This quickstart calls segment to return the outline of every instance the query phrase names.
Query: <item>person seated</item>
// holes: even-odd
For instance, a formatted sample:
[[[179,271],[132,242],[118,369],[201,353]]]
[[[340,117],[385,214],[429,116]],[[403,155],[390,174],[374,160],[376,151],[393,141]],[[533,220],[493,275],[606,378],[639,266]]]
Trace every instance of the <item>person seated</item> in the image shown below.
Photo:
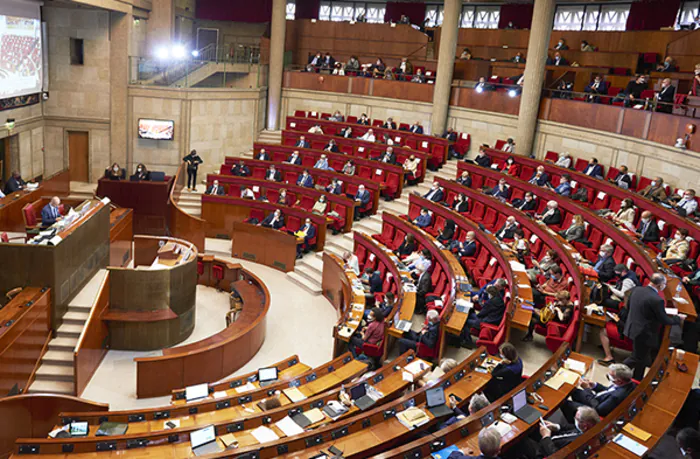
[[[374,142],[376,141],[376,137],[373,130],[369,129],[365,134],[359,137],[360,140],[368,141],[370,142]]]
[[[561,261],[558,253],[553,249],[548,249],[538,262],[534,257],[532,260],[533,267],[526,271],[531,283],[537,283],[537,276],[541,276],[550,277],[550,270],[554,267],[559,265]]]
[[[537,204],[533,194],[534,193],[527,191],[522,199],[515,199],[512,204],[517,209],[525,212],[530,211],[534,211]]]
[[[499,459],[501,450],[501,442],[502,436],[496,428],[488,426],[480,430],[477,439],[479,450],[481,454],[478,456],[472,456],[466,455],[460,450],[451,452],[447,459]]]
[[[316,229],[312,222],[310,218],[306,218],[303,226],[298,229],[294,234],[297,238],[301,238],[302,242],[297,245],[297,259],[302,258],[304,253],[308,253],[307,252],[312,249],[310,241],[316,236]]]
[[[393,121],[393,118],[389,117],[381,127],[387,129],[395,129],[397,128],[397,124]]]
[[[694,189],[687,189],[681,194],[683,194],[682,198],[675,195],[669,198],[669,204],[677,211],[679,215],[689,217],[693,216],[696,212],[698,205],[696,198],[696,193]]]
[[[483,167],[487,168],[491,166],[491,162],[492,162],[491,158],[487,155],[485,151],[484,146],[481,146],[478,151],[477,155],[474,160],[475,163],[480,166]]]
[[[339,153],[339,148],[336,143],[334,139],[330,139],[328,143],[324,148],[324,151],[335,153]]]
[[[563,274],[563,272],[560,266],[553,266],[549,271],[549,276],[543,283],[536,285],[533,289],[533,301],[537,307],[543,307],[546,303],[548,297],[554,297],[559,292],[568,290],[569,286],[568,279]]]
[[[633,372],[627,365],[621,364],[613,364],[608,367],[607,378],[612,384],[607,386],[582,378],[579,384],[579,388],[574,389],[571,395],[571,400],[566,400],[562,403],[561,408],[563,415],[568,422],[573,422],[577,411],[582,406],[590,407],[595,410],[598,416],[605,417],[621,404],[634,389],[637,384],[632,381]]]
[[[250,170],[243,160],[240,160],[237,165],[236,163],[232,166],[230,171],[233,176],[246,177],[250,176],[251,175],[251,171]]]
[[[328,208],[328,203],[327,199],[325,195],[321,195],[315,203],[311,210],[312,213],[319,215],[325,215],[326,212]]]
[[[697,422],[694,428],[687,427],[679,430],[676,436],[676,443],[683,457],[686,457],[690,459],[696,459],[700,458],[700,434],[697,429]],[[700,17],[696,17],[696,21],[700,22]],[[698,26],[694,27],[698,29]]]
[[[110,168],[105,170],[105,177],[111,180],[120,180],[125,178],[122,170],[118,163],[115,162]],[[7,191],[7,186],[6,189]]]
[[[402,57],[401,62],[397,68],[396,73],[400,75],[413,75],[414,68],[413,64],[409,61],[407,57]]]
[[[316,69],[321,67],[323,59],[322,55],[319,51],[314,55],[310,55],[307,64],[307,71],[312,71]]]
[[[420,331],[416,332],[412,330],[405,332],[398,342],[399,346],[399,352],[401,355],[411,349],[416,350],[419,343],[428,348],[433,349],[437,344],[439,333],[439,329],[440,319],[437,310],[431,310],[426,313],[426,322],[422,327]],[[421,275],[430,282],[430,274],[425,272]],[[420,283],[419,290],[420,292]]]
[[[397,164],[396,163],[396,156],[393,151],[393,147],[389,146],[383,155],[382,155],[377,159],[381,162],[393,165]]]
[[[462,60],[469,60],[472,58],[472,54],[469,48],[464,48],[459,58]]]
[[[671,78],[666,78],[662,80],[660,90],[655,94],[656,100],[656,111],[663,113],[672,113],[675,100],[676,91],[676,87],[671,84]]]
[[[438,182],[433,182],[430,190],[422,197],[433,202],[440,202],[444,199],[445,195],[444,190],[440,187]]]
[[[382,59],[378,58],[377,60],[371,67],[372,76],[376,78],[381,77],[384,73],[386,69],[386,65]]]
[[[510,188],[507,184],[505,179],[501,178],[498,183],[488,194],[501,200],[502,201],[507,201],[510,195]]]
[[[354,208],[354,220],[358,221],[361,216],[361,209],[365,207],[370,201],[371,197],[370,193],[366,190],[364,185],[359,185],[358,190],[354,197],[354,201],[360,203],[360,205]]]
[[[515,56],[511,59],[511,62],[516,63],[523,63],[523,65],[526,61],[521,52],[517,52]]]
[[[557,43],[554,47],[555,50],[568,50],[569,48],[567,44],[566,43],[564,38],[560,38]]]
[[[347,138],[353,138],[353,132],[352,127],[348,126],[348,127],[341,129],[340,133],[338,134],[340,137]]]
[[[614,184],[620,188],[626,190],[628,190],[631,185],[632,181],[632,177],[629,173],[627,166],[623,165],[619,168],[617,175],[616,174],[615,178],[608,179],[609,182]]]
[[[356,276],[360,276],[359,262],[358,257],[353,253],[346,250],[343,254],[344,268],[353,271]]]
[[[572,219],[570,226],[566,229],[559,232],[559,234],[563,237],[569,242],[576,242],[585,243],[587,242],[584,236],[585,232],[585,223],[583,218],[580,214],[576,214]]]
[[[614,268],[614,272],[617,279],[614,285],[609,283],[605,283],[605,288],[603,291],[601,305],[607,309],[611,309],[616,311],[620,309],[620,303],[625,299],[625,294],[633,288],[642,285],[636,273],[623,264],[617,264]]]
[[[370,124],[370,121],[368,117],[365,113],[362,113],[360,117],[357,121],[357,124],[362,125],[366,125],[366,126]]]
[[[456,368],[457,364],[456,360],[449,358],[444,358],[440,361],[439,365],[435,366],[432,370],[424,374],[417,382],[418,387],[423,387],[432,385],[441,378],[447,373]],[[475,397],[480,394],[475,394],[474,397]],[[488,400],[485,404],[488,405]]]
[[[600,282],[609,282],[614,276],[614,268],[616,264],[613,255],[614,249],[612,245],[605,244],[600,247],[598,257],[593,267],[597,274]]]
[[[572,159],[571,161],[571,156],[567,153],[561,153],[563,154],[559,154],[557,161],[556,160],[555,165],[563,168],[567,168],[568,169],[571,165]]]
[[[548,304],[543,305],[542,309],[534,309],[527,333],[522,339],[522,341],[528,342],[533,340],[534,331],[537,325],[545,327],[549,321],[560,324],[568,325],[573,318],[574,306],[570,299],[570,293],[566,290],[561,290],[553,295],[553,301]],[[548,311],[543,313],[542,311]]]
[[[243,186],[245,187],[241,187],[240,197],[243,199],[247,199],[254,200],[255,198],[255,194],[251,188],[247,187]]]
[[[299,151],[295,150],[287,159],[284,163],[295,165],[300,165],[302,164],[302,160]]]
[[[499,356],[501,360],[491,371],[491,378],[482,391],[488,399],[493,402],[506,394],[519,385],[522,381],[523,364],[522,360],[518,355],[517,350],[513,344],[509,342],[505,342],[499,346]]]
[[[546,65],[560,66],[564,66],[568,65],[568,61],[557,51],[552,58],[548,58],[546,62]]]
[[[657,223],[650,211],[643,211],[636,232],[637,238],[638,236],[643,243],[657,243],[660,239],[660,231]]]
[[[313,167],[313,168],[323,170],[331,170],[327,156],[323,153],[316,162]]]
[[[506,142],[502,147],[501,150],[504,152],[509,153],[513,153],[514,151],[515,144],[513,139],[512,138],[508,138]]]
[[[545,171],[544,166],[539,165],[536,170],[528,181],[528,183],[537,185],[538,186],[545,186],[549,181],[549,175]]]
[[[293,204],[294,202],[292,198],[292,197],[287,194],[287,190],[285,188],[281,188],[283,189],[280,189],[276,203],[279,205],[287,206]]]
[[[411,273],[412,278],[418,280],[421,269],[428,271],[432,265],[432,255],[430,250],[424,248],[419,252],[412,254],[403,261],[409,262],[407,268]]]
[[[336,110],[331,116],[329,119],[331,121],[338,122],[342,122],[344,121],[344,117],[339,110]]]
[[[308,188],[312,188],[314,187],[314,183],[313,178],[309,173],[310,172],[306,169],[305,169],[302,174],[302,175],[297,178],[296,185],[299,186]]]
[[[501,241],[508,240],[512,239],[514,234],[515,230],[518,229],[518,224],[515,217],[511,215],[507,217],[502,227],[498,230],[495,233],[496,238]]]
[[[398,248],[394,252],[399,258],[403,260],[408,256],[413,253],[417,250],[417,244],[414,235],[409,233],[405,235],[404,239]]]
[[[418,173],[418,167],[420,163],[420,159],[416,158],[415,154],[411,154],[404,162],[403,164],[404,178],[406,182],[412,183],[415,181]]]
[[[453,202],[451,207],[455,212],[460,213],[467,213],[469,210],[469,204],[468,197],[463,193],[459,193],[455,198]]]
[[[557,225],[561,224],[562,217],[561,212],[558,208],[558,204],[557,201],[549,200],[544,210],[541,214],[537,216],[537,219],[543,223],[548,226]]]
[[[360,65],[359,61],[357,57],[353,55],[350,58],[346,63],[344,69],[346,73],[349,72],[358,72],[360,69]]]
[[[277,230],[283,228],[285,224],[284,220],[284,216],[282,214],[281,210],[277,209],[271,213],[261,222],[257,225],[260,226],[275,229]]]
[[[225,195],[225,191],[224,187],[219,184],[219,181],[215,179],[212,184],[205,192],[205,194],[210,195],[222,196]]]
[[[326,52],[322,60],[321,67],[324,69],[330,69],[334,67],[336,62],[329,52]]]
[[[416,134],[423,134],[424,132],[423,126],[421,125],[420,121],[417,121],[409,127],[409,132]]]
[[[271,164],[266,172],[266,174],[265,179],[269,181],[281,182],[282,180],[282,176],[280,172],[281,171],[276,170],[275,166]]]
[[[520,228],[516,228],[513,234],[513,240],[509,246],[507,250],[515,254],[519,262],[525,264],[527,258],[531,255],[529,243],[525,237],[524,231]]]
[[[586,175],[591,176],[595,178],[601,179],[603,178],[602,167],[598,163],[597,158],[591,158],[591,159],[586,167],[583,172]]]
[[[506,160],[500,170],[501,172],[514,177],[518,177],[519,171],[519,165],[515,163],[514,157],[510,156]]]
[[[676,64],[674,59],[670,56],[666,56],[662,64],[657,66],[656,70],[659,72],[671,73],[672,72],[678,72],[678,67]]]
[[[432,223],[432,216],[430,212],[426,208],[422,208],[419,215],[413,220],[413,224],[422,229],[429,227]]]
[[[593,103],[601,103],[602,100],[601,95],[607,95],[609,88],[609,84],[605,81],[601,75],[596,75],[593,81],[592,81],[584,88],[584,92],[587,94],[586,98],[586,102]]]
[[[584,52],[593,52],[596,50],[595,47],[585,40],[582,40],[580,46],[580,50]]]
[[[329,193],[336,195],[340,195],[342,192],[342,182],[339,181],[335,178],[333,178],[331,182],[323,188],[323,190]]]
[[[60,200],[56,195],[41,209],[42,227],[44,230],[57,222],[62,220],[63,218],[58,207],[62,204]]]
[[[387,69],[384,73],[383,79],[386,80],[390,80],[392,81],[397,79],[395,75],[392,70],[393,69]]]
[[[472,257],[476,254],[477,246],[476,237],[474,231],[468,231],[464,241],[460,241],[452,245],[457,254],[460,258],[467,257]]]
[[[571,180],[569,174],[563,174],[560,179],[560,184],[556,187],[552,187],[553,189],[558,195],[566,197],[570,197],[572,193]]]
[[[457,183],[468,188],[471,188],[472,183],[472,179],[468,171],[463,171],[459,177],[456,179]]]
[[[629,107],[638,103],[643,103],[643,101],[640,102],[642,92],[647,89],[648,83],[645,75],[638,75],[636,78],[628,83],[625,89],[616,96],[615,101],[624,101],[624,106]]]
[[[612,222],[629,230],[634,231],[634,220],[636,215],[636,211],[633,202],[630,198],[624,198],[617,212],[613,213],[607,209],[605,209],[606,213],[601,215],[611,218]]]
[[[638,193],[642,196],[657,202],[661,202],[666,201],[667,195],[665,191],[664,182],[662,177],[656,177],[650,184]]]
[[[324,133],[320,124],[315,124],[309,128],[307,132],[313,134],[318,134],[323,135]],[[303,148],[307,148],[309,147],[305,147]],[[300,145],[299,145],[300,147],[302,146]]]
[[[476,92],[481,93],[485,91],[494,91],[496,88],[492,85],[487,82],[485,77],[481,76],[483,77],[480,77],[475,87]]]
[[[689,243],[687,239],[689,233],[686,228],[677,228],[673,238],[671,239],[660,238],[661,244],[660,248],[661,250],[661,258],[666,264],[671,265],[680,263],[686,260],[689,250]]]
[[[374,306],[370,311],[366,319],[367,325],[356,332],[350,339],[348,349],[354,358],[358,357],[358,350],[362,352],[362,347],[365,343],[374,345],[378,345],[383,341],[386,324],[384,320],[385,318],[380,308]]]
[[[26,182],[22,178],[19,172],[13,171],[9,179],[7,180],[4,191],[4,194],[8,195],[12,193],[15,193],[22,190],[26,187]]]
[[[425,77],[422,71],[420,68],[416,70],[416,72],[411,79],[411,82],[416,83],[425,83]]]
[[[342,171],[344,175],[352,176],[355,174],[356,168],[355,164],[353,160],[348,160],[344,165]]]
[[[366,266],[363,274],[360,278],[362,285],[363,289],[365,292],[366,301],[370,301],[373,305],[374,299],[373,294],[381,292],[382,284],[382,280],[380,272],[376,270],[369,266]]]
[[[397,305],[398,303],[396,296],[393,292],[390,291],[385,293],[381,302],[377,306],[380,310],[384,318],[388,317]],[[365,320],[368,318],[370,310],[365,309],[364,315],[363,316]]]
[[[295,146],[297,148],[310,148],[310,143],[304,138],[306,137],[302,135],[296,143]]]
[[[267,153],[265,149],[261,149],[255,157],[256,160],[267,161],[269,161],[271,158],[269,154]]]
[[[539,425],[539,435],[532,435],[519,443],[517,447],[523,456],[529,459],[541,459],[552,455],[561,449],[566,447],[580,436],[597,425],[601,418],[593,408],[586,406],[582,406],[578,408],[574,417],[574,424],[558,424],[545,420]]]
[[[438,242],[445,246],[449,246],[449,245],[456,236],[456,226],[455,222],[451,219],[447,219],[443,228],[439,230],[436,238]]]
[[[505,304],[503,298],[498,290],[494,285],[489,285],[485,291],[489,299],[482,304],[482,309],[477,312],[472,308],[468,314],[466,322],[460,334],[461,340],[461,346],[470,349],[476,348],[471,335],[471,328],[477,329],[477,334],[480,329],[482,323],[493,325],[499,325],[502,320],[505,309]]]
[[[456,142],[457,138],[457,133],[450,127],[448,127],[442,137],[450,142]]]

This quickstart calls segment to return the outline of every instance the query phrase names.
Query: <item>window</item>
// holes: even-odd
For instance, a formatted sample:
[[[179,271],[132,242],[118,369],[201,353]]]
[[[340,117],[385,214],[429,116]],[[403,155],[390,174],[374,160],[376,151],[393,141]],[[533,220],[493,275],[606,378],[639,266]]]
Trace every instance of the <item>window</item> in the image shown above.
[[[425,23],[426,27],[437,27],[442,24],[443,8],[441,5],[427,5],[426,8]],[[440,19],[438,22],[438,18]]]
[[[694,1],[683,1],[680,8],[678,17],[677,22],[680,25],[686,25],[692,23],[699,13],[700,7],[700,1]]]
[[[474,28],[487,29],[497,29],[500,16],[500,6],[477,6],[475,9]]]
[[[459,28],[472,28],[474,23],[475,13],[475,9],[471,7],[467,7],[463,9],[460,19],[460,23]]]
[[[356,20],[359,16],[364,15],[367,23],[384,23],[385,8],[385,4],[375,3],[344,1],[323,1],[320,3],[319,20],[342,22],[340,21],[351,21]]]
[[[295,18],[295,13],[296,7],[295,0],[287,0],[286,7],[286,19],[289,20],[294,20]]]
[[[554,23],[553,30],[581,30],[582,22],[585,12],[585,6],[560,6],[562,7],[557,7],[554,19]]]
[[[576,5],[567,5],[557,6],[554,19],[553,30],[571,30],[578,31],[582,30],[591,31],[599,30],[604,31],[624,31],[626,28],[627,17],[629,16],[630,4],[627,3],[623,4],[598,4]]]
[[[83,39],[70,38],[70,61],[71,65],[84,65],[84,44]]]
[[[630,10],[630,4],[625,5],[603,5],[600,10],[600,15],[598,23],[598,30],[605,31],[622,31],[626,30],[626,25]]]

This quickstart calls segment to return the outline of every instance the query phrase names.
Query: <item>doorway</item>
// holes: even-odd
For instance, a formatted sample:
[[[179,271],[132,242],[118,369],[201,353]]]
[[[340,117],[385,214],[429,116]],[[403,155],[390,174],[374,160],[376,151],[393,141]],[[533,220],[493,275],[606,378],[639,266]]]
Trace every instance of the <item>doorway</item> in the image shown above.
[[[89,132],[68,132],[69,166],[71,181],[85,182],[89,181]]]
[[[218,46],[218,40],[219,30],[210,28],[197,28],[197,38],[196,49],[201,52],[205,48],[209,46],[212,51],[208,51],[214,56],[216,55],[216,49]],[[206,59],[208,56],[200,56],[200,59]]]

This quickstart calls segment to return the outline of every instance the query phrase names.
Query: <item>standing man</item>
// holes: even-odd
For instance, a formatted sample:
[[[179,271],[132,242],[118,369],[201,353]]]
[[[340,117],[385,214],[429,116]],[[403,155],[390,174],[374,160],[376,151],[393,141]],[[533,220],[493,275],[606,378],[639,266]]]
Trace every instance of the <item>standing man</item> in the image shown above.
[[[632,289],[629,299],[629,312],[624,331],[624,335],[633,341],[633,348],[631,356],[624,363],[634,369],[633,378],[639,381],[643,380],[645,368],[651,363],[651,354],[657,352],[661,335],[659,331],[659,326],[674,325],[681,325],[686,316],[682,314],[675,316],[668,316],[665,311],[665,301],[663,297],[663,293],[667,283],[666,277],[659,273],[654,273],[651,277],[649,286],[643,287],[636,287]]]
[[[196,191],[196,183],[198,166],[204,162],[197,154],[196,150],[192,150],[189,154],[182,159],[187,165],[187,188],[192,191]]]

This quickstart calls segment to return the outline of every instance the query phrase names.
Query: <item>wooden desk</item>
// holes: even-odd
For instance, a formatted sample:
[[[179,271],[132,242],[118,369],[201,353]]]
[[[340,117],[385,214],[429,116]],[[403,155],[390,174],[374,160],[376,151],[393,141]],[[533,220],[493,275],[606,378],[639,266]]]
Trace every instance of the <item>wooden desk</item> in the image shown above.
[[[0,231],[19,232],[25,232],[25,226],[22,209],[25,205],[38,199],[42,196],[67,196],[70,192],[70,174],[68,170],[57,173],[53,176],[42,181],[36,190],[30,191],[26,189],[9,195],[4,198],[0,199]]]
[[[131,209],[117,208],[110,211],[110,255],[109,266],[125,267],[128,266],[132,259],[132,250],[131,250],[133,235],[133,212]]]
[[[269,266],[284,272],[293,271],[296,259],[296,248],[297,244],[296,237],[292,234],[243,222],[232,222],[230,235],[232,240],[232,257],[251,261]]]
[[[166,181],[162,182],[143,181],[139,182],[133,182],[125,180],[110,180],[104,177],[98,180],[97,196],[110,198],[113,202],[121,207],[133,209],[134,231],[139,234],[162,236],[166,234],[166,229],[169,224],[169,195],[173,182],[173,177],[166,177]]]
[[[465,60],[456,59],[454,64],[453,77],[454,80],[459,80],[478,81],[480,77],[484,77],[488,79],[491,74],[491,68],[492,64],[490,60],[475,59]]]

